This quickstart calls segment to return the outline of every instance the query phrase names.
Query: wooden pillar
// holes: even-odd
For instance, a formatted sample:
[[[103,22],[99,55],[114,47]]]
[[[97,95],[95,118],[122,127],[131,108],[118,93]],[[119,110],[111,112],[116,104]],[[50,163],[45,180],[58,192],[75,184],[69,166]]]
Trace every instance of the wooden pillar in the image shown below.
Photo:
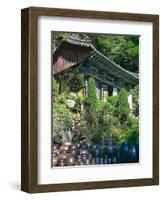
[[[100,84],[98,80],[96,80],[96,95],[99,100],[100,98]]]
[[[116,87],[113,87],[113,94],[111,95],[116,96],[118,93],[118,91]]]
[[[88,92],[88,80],[86,78],[84,81],[84,89],[83,90],[84,96],[87,96]]]
[[[133,93],[129,92],[128,99],[129,108],[132,109],[133,108],[132,99],[132,94]]]
[[[101,86],[100,99],[103,100],[104,98],[104,91],[103,84],[101,84]]]
[[[113,92],[113,87],[109,85],[108,88],[108,96],[112,96]]]
[[[108,96],[108,86],[107,85],[103,85],[103,91],[104,95],[103,96],[103,100],[106,101]]]
[[[58,93],[61,94],[62,85],[62,81],[60,79],[59,82],[59,89]]]

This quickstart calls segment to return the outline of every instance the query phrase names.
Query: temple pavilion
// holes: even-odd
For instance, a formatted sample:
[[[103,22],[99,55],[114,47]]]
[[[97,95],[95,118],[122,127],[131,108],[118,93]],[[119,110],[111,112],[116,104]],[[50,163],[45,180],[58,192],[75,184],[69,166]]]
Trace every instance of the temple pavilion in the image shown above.
[[[79,68],[81,72],[84,76],[84,86],[82,89],[83,95],[87,95],[87,83],[90,76],[95,79],[96,87],[96,93],[98,98],[105,101],[108,96],[113,96],[117,95],[121,88],[125,88],[129,93],[128,100],[131,109],[132,107],[132,98],[130,90],[139,83],[139,78],[138,74],[134,73],[123,68],[119,65],[114,62],[97,50],[91,42],[90,40],[81,40],[74,38],[69,38],[71,39],[62,40],[59,45],[57,49],[53,52],[53,63],[52,70],[53,76],[60,76],[60,74],[66,73],[70,69],[74,69],[72,67]],[[58,87],[62,88],[63,83],[61,79],[59,82],[60,86]]]

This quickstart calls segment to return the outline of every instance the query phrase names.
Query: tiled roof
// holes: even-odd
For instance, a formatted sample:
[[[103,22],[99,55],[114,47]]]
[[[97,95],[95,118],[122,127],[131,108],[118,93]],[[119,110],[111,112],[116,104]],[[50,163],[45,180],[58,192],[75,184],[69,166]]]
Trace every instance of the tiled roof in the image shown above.
[[[90,53],[87,58],[90,61],[98,65],[103,67],[110,73],[114,75],[123,79],[128,79],[134,83],[137,84],[139,80],[139,75],[135,73],[129,71],[125,69],[111,60],[95,48],[93,44],[92,44],[90,40],[81,40],[74,38],[68,38],[70,39],[63,40],[61,41],[62,45],[63,43],[67,43],[73,45],[85,47],[91,49]]]

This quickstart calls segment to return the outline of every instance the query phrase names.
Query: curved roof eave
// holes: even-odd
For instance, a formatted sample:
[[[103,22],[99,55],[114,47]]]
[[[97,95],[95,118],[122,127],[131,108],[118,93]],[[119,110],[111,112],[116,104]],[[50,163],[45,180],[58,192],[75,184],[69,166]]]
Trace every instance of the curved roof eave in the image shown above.
[[[121,73],[120,77],[121,76],[126,76],[126,78],[130,78],[131,79],[135,82],[138,82],[139,80],[139,74],[137,74],[133,72],[127,70],[122,67],[111,60],[106,56],[96,49],[92,43],[91,42],[91,41],[80,40],[76,39],[65,39],[67,40],[62,40],[61,44],[63,42],[64,42],[74,45],[81,46],[89,48],[91,48],[94,53],[97,57],[100,57],[102,61],[108,64],[107,66],[110,67],[112,67],[113,73],[116,75],[118,73]],[[117,73],[116,72],[117,70]]]

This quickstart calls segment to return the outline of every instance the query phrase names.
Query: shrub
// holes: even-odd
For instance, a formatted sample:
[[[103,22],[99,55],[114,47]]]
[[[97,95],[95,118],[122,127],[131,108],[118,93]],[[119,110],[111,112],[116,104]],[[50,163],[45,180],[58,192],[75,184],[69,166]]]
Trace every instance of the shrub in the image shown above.
[[[130,143],[133,144],[138,145],[139,141],[139,121],[136,117],[131,115],[129,118],[129,123],[128,134],[128,138],[127,138]]]
[[[95,82],[94,78],[90,77],[89,76],[88,83],[88,94],[85,98],[84,103],[84,118],[86,122],[88,133],[92,139],[93,142],[96,141],[97,131],[97,123],[96,106],[97,102],[96,91]]]
[[[133,125],[132,124],[131,128],[128,129],[128,138],[127,139],[131,145],[132,144],[138,146],[139,142],[139,127],[138,123]]]
[[[112,131],[117,124],[118,120],[116,118],[113,114],[113,110],[114,110],[113,106],[108,102],[101,101],[97,101],[96,108],[96,133],[94,134],[93,135],[94,140],[98,143],[105,142],[107,140],[111,139],[113,135]]]
[[[66,106],[61,104],[57,104],[55,105],[54,106],[54,111],[53,111],[57,118],[58,118],[64,121],[65,123],[65,129],[67,130],[71,128],[72,126],[72,114]]]
[[[121,127],[120,134],[120,143],[122,143],[126,141],[128,141],[130,144],[137,145],[139,144],[139,123],[138,119],[133,116],[130,116],[128,119],[128,123],[126,128]]]

